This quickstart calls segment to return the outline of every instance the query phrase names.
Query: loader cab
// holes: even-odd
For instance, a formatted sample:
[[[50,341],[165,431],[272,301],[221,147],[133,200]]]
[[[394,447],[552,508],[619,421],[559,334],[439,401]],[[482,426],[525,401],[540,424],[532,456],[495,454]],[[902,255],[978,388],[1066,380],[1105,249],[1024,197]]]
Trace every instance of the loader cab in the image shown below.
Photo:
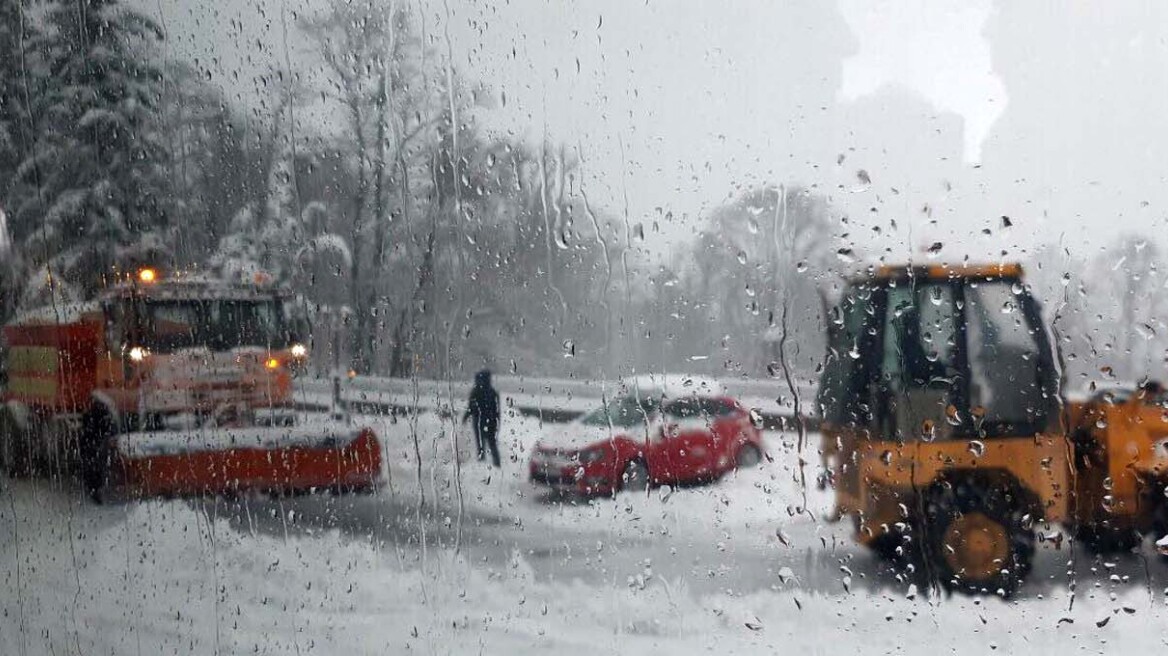
[[[988,438],[1039,434],[1057,420],[1057,376],[1047,333],[1042,325],[1040,308],[1023,283],[1019,266],[957,267],[885,267],[866,277],[853,279],[829,319],[829,347],[818,399],[824,422],[838,429],[860,430],[874,438],[901,442]]]
[[[1012,265],[979,266],[884,267],[852,280],[830,318],[829,348],[819,390],[825,464],[835,482],[836,516],[851,516],[858,540],[886,558],[899,558],[905,548],[923,557],[940,583],[973,591],[1015,590],[1028,570],[1035,539],[1028,521],[1058,522],[1066,518],[1070,488],[1066,466],[1066,443],[1058,429],[1057,373],[1039,307],[1023,283],[1020,267]]]

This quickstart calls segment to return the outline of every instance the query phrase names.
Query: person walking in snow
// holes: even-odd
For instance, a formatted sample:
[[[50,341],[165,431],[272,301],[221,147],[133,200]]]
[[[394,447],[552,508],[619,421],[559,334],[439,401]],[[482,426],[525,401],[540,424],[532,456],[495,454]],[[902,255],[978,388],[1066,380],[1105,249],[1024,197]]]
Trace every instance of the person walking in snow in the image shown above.
[[[474,384],[469,397],[467,409],[462,418],[463,423],[472,417],[478,458],[481,461],[485,459],[486,449],[490,449],[493,464],[496,468],[501,466],[497,442],[497,435],[500,417],[499,395],[491,383],[491,372],[485,369],[476,373]]]

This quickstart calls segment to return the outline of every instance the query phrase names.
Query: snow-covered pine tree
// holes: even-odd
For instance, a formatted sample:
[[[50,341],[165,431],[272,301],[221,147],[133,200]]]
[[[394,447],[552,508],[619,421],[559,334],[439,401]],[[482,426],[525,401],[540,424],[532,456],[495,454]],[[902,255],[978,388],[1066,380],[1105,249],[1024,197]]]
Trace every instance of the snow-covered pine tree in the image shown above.
[[[148,17],[120,6],[116,0],[57,0],[47,9],[47,29],[38,45],[45,58],[50,83],[35,113],[39,120],[35,148],[19,169],[20,178],[36,187],[17,209],[17,221],[32,227],[23,245],[29,257],[90,292],[101,284],[103,274],[109,271],[118,248],[148,237],[155,238],[166,229],[167,179],[165,139],[160,135],[158,109],[163,80],[153,47],[162,36],[158,26]]]
[[[27,64],[27,45],[35,34],[34,27],[20,3],[6,1],[0,3],[0,207],[5,206],[12,178],[19,163],[27,149],[24,144],[25,136],[20,124],[29,116],[23,104],[26,97],[24,84],[24,68]]]
[[[31,139],[27,124],[30,117],[25,101],[40,87],[36,80],[37,62],[30,61],[32,54],[28,45],[37,37],[36,27],[22,3],[5,0],[0,3],[0,323],[7,319],[15,307],[19,283],[22,279],[20,251],[12,244],[19,227],[11,223],[12,207],[20,189],[16,175],[17,169],[29,152]]]

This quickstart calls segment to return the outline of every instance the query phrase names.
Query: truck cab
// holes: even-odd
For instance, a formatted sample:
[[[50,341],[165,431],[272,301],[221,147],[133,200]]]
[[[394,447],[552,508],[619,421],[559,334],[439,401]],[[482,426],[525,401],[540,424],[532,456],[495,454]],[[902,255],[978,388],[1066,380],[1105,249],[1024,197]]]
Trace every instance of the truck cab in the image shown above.
[[[226,281],[191,275],[163,278],[157,270],[145,267],[130,279],[118,281],[93,301],[65,307],[44,308],[25,313],[5,328],[10,379],[0,410],[0,462],[11,475],[80,473],[86,489],[96,498],[113,483],[152,493],[218,492],[244,488],[327,487],[332,484],[370,486],[379,474],[380,453],[373,433],[331,424],[299,426],[291,395],[293,373],[308,354],[286,312],[288,295],[260,281]]]

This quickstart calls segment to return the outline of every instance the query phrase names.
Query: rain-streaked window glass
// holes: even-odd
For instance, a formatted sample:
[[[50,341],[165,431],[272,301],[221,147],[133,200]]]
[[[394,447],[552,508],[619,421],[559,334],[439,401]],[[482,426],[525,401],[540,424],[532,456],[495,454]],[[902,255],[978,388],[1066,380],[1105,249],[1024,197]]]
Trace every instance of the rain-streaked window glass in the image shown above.
[[[1066,3],[996,0],[886,0],[491,2],[460,0],[0,0],[0,654],[509,654],[1160,653],[1168,614],[1168,121],[1168,4],[1151,0]]]

